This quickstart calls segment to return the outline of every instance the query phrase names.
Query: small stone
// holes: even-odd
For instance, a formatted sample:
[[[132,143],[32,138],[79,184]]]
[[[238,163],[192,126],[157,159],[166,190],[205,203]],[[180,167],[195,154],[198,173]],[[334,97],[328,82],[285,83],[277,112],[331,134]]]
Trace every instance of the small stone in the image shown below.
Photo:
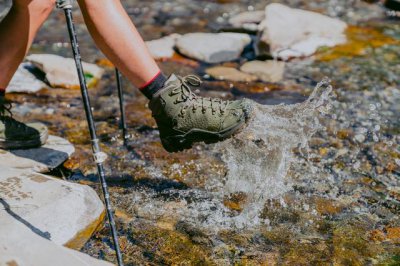
[[[29,149],[25,149],[6,151],[0,151],[0,168],[7,167],[19,169],[24,169],[37,172],[44,173],[49,171],[55,168],[60,165],[70,157],[75,150],[74,146],[68,141],[62,138],[54,136],[49,136],[46,144],[38,148]]]
[[[214,78],[219,80],[240,81],[250,82],[258,79],[256,76],[245,73],[242,72],[234,68],[229,67],[217,66],[218,67],[214,67],[206,69],[206,73]]]
[[[345,30],[348,24],[337,19],[331,18],[318,13],[298,9],[294,9],[278,3],[268,4],[265,10],[265,19],[260,25],[260,31],[262,31],[262,35],[261,39],[270,46],[270,50],[273,57],[278,57],[285,60],[294,57],[301,57],[313,55],[319,47],[326,46],[331,47],[346,42]]]
[[[26,57],[27,60],[37,67],[46,74],[46,78],[50,85],[54,87],[58,87],[76,89],[80,89],[79,80],[74,59],[70,58],[65,58],[61,56],[50,54],[33,54]],[[100,79],[104,72],[104,70],[97,65],[84,62],[82,62],[86,80],[87,80],[89,86],[93,85]]]
[[[6,90],[8,94],[9,93],[15,92],[22,93],[20,92],[29,93],[34,93],[42,89],[47,88],[48,88],[47,84],[37,79],[33,73],[31,71],[34,67],[32,64],[28,63],[24,63],[19,66],[17,71],[14,75],[11,81]]]
[[[265,19],[265,11],[260,10],[262,11],[249,11],[240,13],[233,16],[229,19],[229,23],[233,26],[235,27],[249,29],[249,25],[255,25],[256,27],[253,29],[257,29],[257,23],[258,24]]]
[[[362,134],[356,134],[354,138],[357,142],[362,143],[365,141],[365,136]]]
[[[399,241],[400,244],[400,227],[395,227],[393,228],[386,228],[387,236],[388,239],[395,240]]]
[[[251,39],[249,35],[237,33],[190,33],[182,36],[177,42],[176,46],[180,53],[192,58],[209,63],[219,63],[238,59],[246,46],[251,43]]]
[[[170,35],[159,39],[145,42],[150,52],[154,59],[160,59],[171,58],[174,54],[175,53],[174,48],[177,41],[181,36],[180,34],[172,34]]]
[[[256,76],[260,79],[265,82],[278,82],[282,80],[284,75],[285,63],[283,62],[277,61],[273,61],[269,60],[271,61],[251,61],[246,63],[241,66],[240,70],[246,73],[252,74]]]

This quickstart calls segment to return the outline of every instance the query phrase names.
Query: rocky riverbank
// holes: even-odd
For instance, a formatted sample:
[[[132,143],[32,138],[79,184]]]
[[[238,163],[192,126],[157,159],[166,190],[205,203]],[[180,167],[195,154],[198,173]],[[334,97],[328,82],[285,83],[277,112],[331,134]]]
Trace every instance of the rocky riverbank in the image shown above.
[[[125,81],[125,87],[130,139],[127,147],[123,147],[118,128],[118,102],[112,66],[97,49],[87,34],[78,10],[74,11],[84,60],[104,68],[104,75],[90,91],[103,150],[110,154],[106,169],[121,238],[121,245],[126,264],[153,265],[165,264],[238,265],[333,265],[398,265],[400,251],[398,245],[400,238],[399,202],[400,142],[398,117],[400,95],[396,77],[400,75],[400,56],[398,47],[400,36],[398,21],[386,16],[386,9],[382,4],[343,0],[327,1],[280,1],[287,6],[269,5],[271,1],[144,1],[128,0],[123,3],[146,39],[153,54],[166,74],[175,73],[182,75],[196,73],[205,79],[200,95],[233,99],[247,97],[275,111],[276,115],[266,116],[265,129],[271,130],[266,136],[275,138],[274,144],[283,143],[268,150],[268,141],[256,141],[241,150],[240,141],[228,146],[196,145],[192,150],[168,155],[162,148],[145,99]],[[90,186],[100,193],[91,156],[90,145],[78,90],[52,88],[47,83],[45,88],[30,94],[15,93],[7,95],[17,103],[13,111],[20,119],[45,121],[52,133],[68,139],[76,148],[76,152],[61,166],[50,173],[70,181]],[[32,50],[34,54],[55,54],[70,57],[70,48],[62,15],[55,12],[39,34]],[[291,105],[305,101],[325,75],[330,78],[334,88],[320,112],[309,116],[303,104]],[[94,234],[82,251],[98,258],[115,262],[107,225]],[[293,149],[281,152],[300,136],[293,133],[314,131],[312,137]],[[259,160],[247,159],[237,151],[258,152],[261,147],[269,151]],[[200,42],[212,39],[210,45],[188,47],[186,41],[194,39]],[[299,38],[282,40],[286,33]],[[262,209],[255,215],[248,206]],[[309,16],[321,23],[309,23]],[[249,170],[262,169],[262,174],[255,173]],[[307,28],[312,34],[302,31],[303,26]],[[270,21],[282,26],[274,28]],[[282,159],[290,159],[287,166]]]

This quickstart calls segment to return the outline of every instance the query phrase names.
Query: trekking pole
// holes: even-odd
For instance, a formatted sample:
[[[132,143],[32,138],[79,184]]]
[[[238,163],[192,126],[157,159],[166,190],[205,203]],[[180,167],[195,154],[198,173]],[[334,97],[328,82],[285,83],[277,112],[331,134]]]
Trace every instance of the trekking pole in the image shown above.
[[[121,118],[120,127],[122,128],[122,132],[124,144],[126,147],[127,141],[129,136],[127,132],[126,119],[124,107],[124,99],[122,87],[121,75],[118,69],[116,67],[115,70],[117,84],[118,92],[120,111]]]
[[[101,183],[108,219],[110,224],[113,241],[118,263],[119,266],[123,265],[121,253],[115,224],[108,191],[103,164],[107,156],[105,153],[101,152],[98,139],[96,135],[96,130],[89,98],[88,91],[84,75],[78,43],[74,26],[72,16],[72,0],[57,0],[57,7],[64,10],[74,57],[79,78],[81,92],[90,134],[94,159],[97,166],[98,174]]]

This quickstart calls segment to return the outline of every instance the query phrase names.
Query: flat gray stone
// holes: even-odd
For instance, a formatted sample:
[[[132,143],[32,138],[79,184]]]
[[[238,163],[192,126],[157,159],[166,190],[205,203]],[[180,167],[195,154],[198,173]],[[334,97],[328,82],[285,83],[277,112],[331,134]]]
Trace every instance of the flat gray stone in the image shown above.
[[[38,265],[43,266],[52,266],[56,265],[63,266],[109,266],[113,264],[104,261],[98,260],[80,252],[66,248],[48,240],[35,233],[31,225],[16,214],[10,215],[2,215],[4,206],[0,202],[0,216],[1,220],[0,237],[0,265],[9,266],[25,266],[30,265],[34,266]]]
[[[76,241],[80,242],[78,238],[82,235],[90,235],[92,231],[88,234],[80,234],[80,233],[92,230],[102,221],[104,209],[103,204],[94,190],[88,186],[72,183],[59,179],[45,175],[12,168],[1,167],[0,180],[0,219],[2,225],[0,228],[0,236],[11,239],[18,239],[21,244],[21,249],[24,243],[30,248],[32,244],[26,241],[16,228],[22,227],[41,237],[50,240],[59,245],[64,245]],[[2,221],[9,221],[7,225]],[[14,231],[16,235],[10,234]]]
[[[243,72],[257,76],[257,77],[263,81],[268,82],[278,82],[282,80],[283,78],[285,66],[285,62],[269,60],[270,61],[253,61],[247,62],[241,66],[240,70]]]
[[[184,35],[177,40],[176,46],[181,53],[189,57],[209,63],[218,63],[238,59],[246,46],[251,43],[251,39],[249,35],[237,33],[190,33]]]
[[[51,86],[56,87],[75,88],[79,87],[79,79],[78,77],[74,59],[72,58],[65,58],[61,56],[50,54],[33,54],[26,57],[26,59],[41,70],[46,74],[46,78],[51,85]],[[99,80],[105,71],[97,65],[84,62],[82,62],[85,74],[89,74],[91,76],[95,79]]]
[[[249,82],[254,81],[258,79],[256,76],[250,74],[244,73],[240,71],[235,68],[229,67],[217,66],[210,68],[206,69],[206,73],[214,78],[219,80],[238,81]]]
[[[19,67],[17,71],[14,75],[10,83],[6,89],[7,93],[17,92],[30,93],[34,93],[44,88],[48,88],[47,84],[46,84],[35,77],[36,76],[27,69],[35,67],[30,63],[24,63],[19,66]]]
[[[71,143],[64,139],[60,137],[53,136],[49,136],[47,143],[43,146],[35,149],[17,150],[6,151],[0,149],[0,168],[6,167],[24,170],[29,171],[33,171],[43,173],[55,168],[60,165],[65,161],[71,156],[75,149]]]
[[[181,36],[180,34],[171,34],[171,35],[155,40],[145,42],[151,54],[154,59],[158,59],[171,58],[174,54],[175,53],[174,49],[176,42]]]
[[[273,56],[281,58],[285,60],[292,57],[303,57],[313,55],[319,47],[326,46],[331,47],[346,42],[346,37],[344,33],[347,26],[345,22],[314,12],[291,8],[281,4],[274,3],[268,5],[265,10],[265,19],[260,25],[260,31],[262,31],[262,35],[261,39],[270,46],[270,51]]]

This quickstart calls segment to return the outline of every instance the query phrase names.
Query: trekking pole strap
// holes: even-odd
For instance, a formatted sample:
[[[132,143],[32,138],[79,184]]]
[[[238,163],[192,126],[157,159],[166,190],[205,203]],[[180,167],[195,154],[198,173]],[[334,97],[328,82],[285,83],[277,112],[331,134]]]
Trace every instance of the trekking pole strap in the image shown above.
[[[74,0],[57,0],[56,4],[57,8],[61,9],[65,9],[72,8],[72,4]]]

